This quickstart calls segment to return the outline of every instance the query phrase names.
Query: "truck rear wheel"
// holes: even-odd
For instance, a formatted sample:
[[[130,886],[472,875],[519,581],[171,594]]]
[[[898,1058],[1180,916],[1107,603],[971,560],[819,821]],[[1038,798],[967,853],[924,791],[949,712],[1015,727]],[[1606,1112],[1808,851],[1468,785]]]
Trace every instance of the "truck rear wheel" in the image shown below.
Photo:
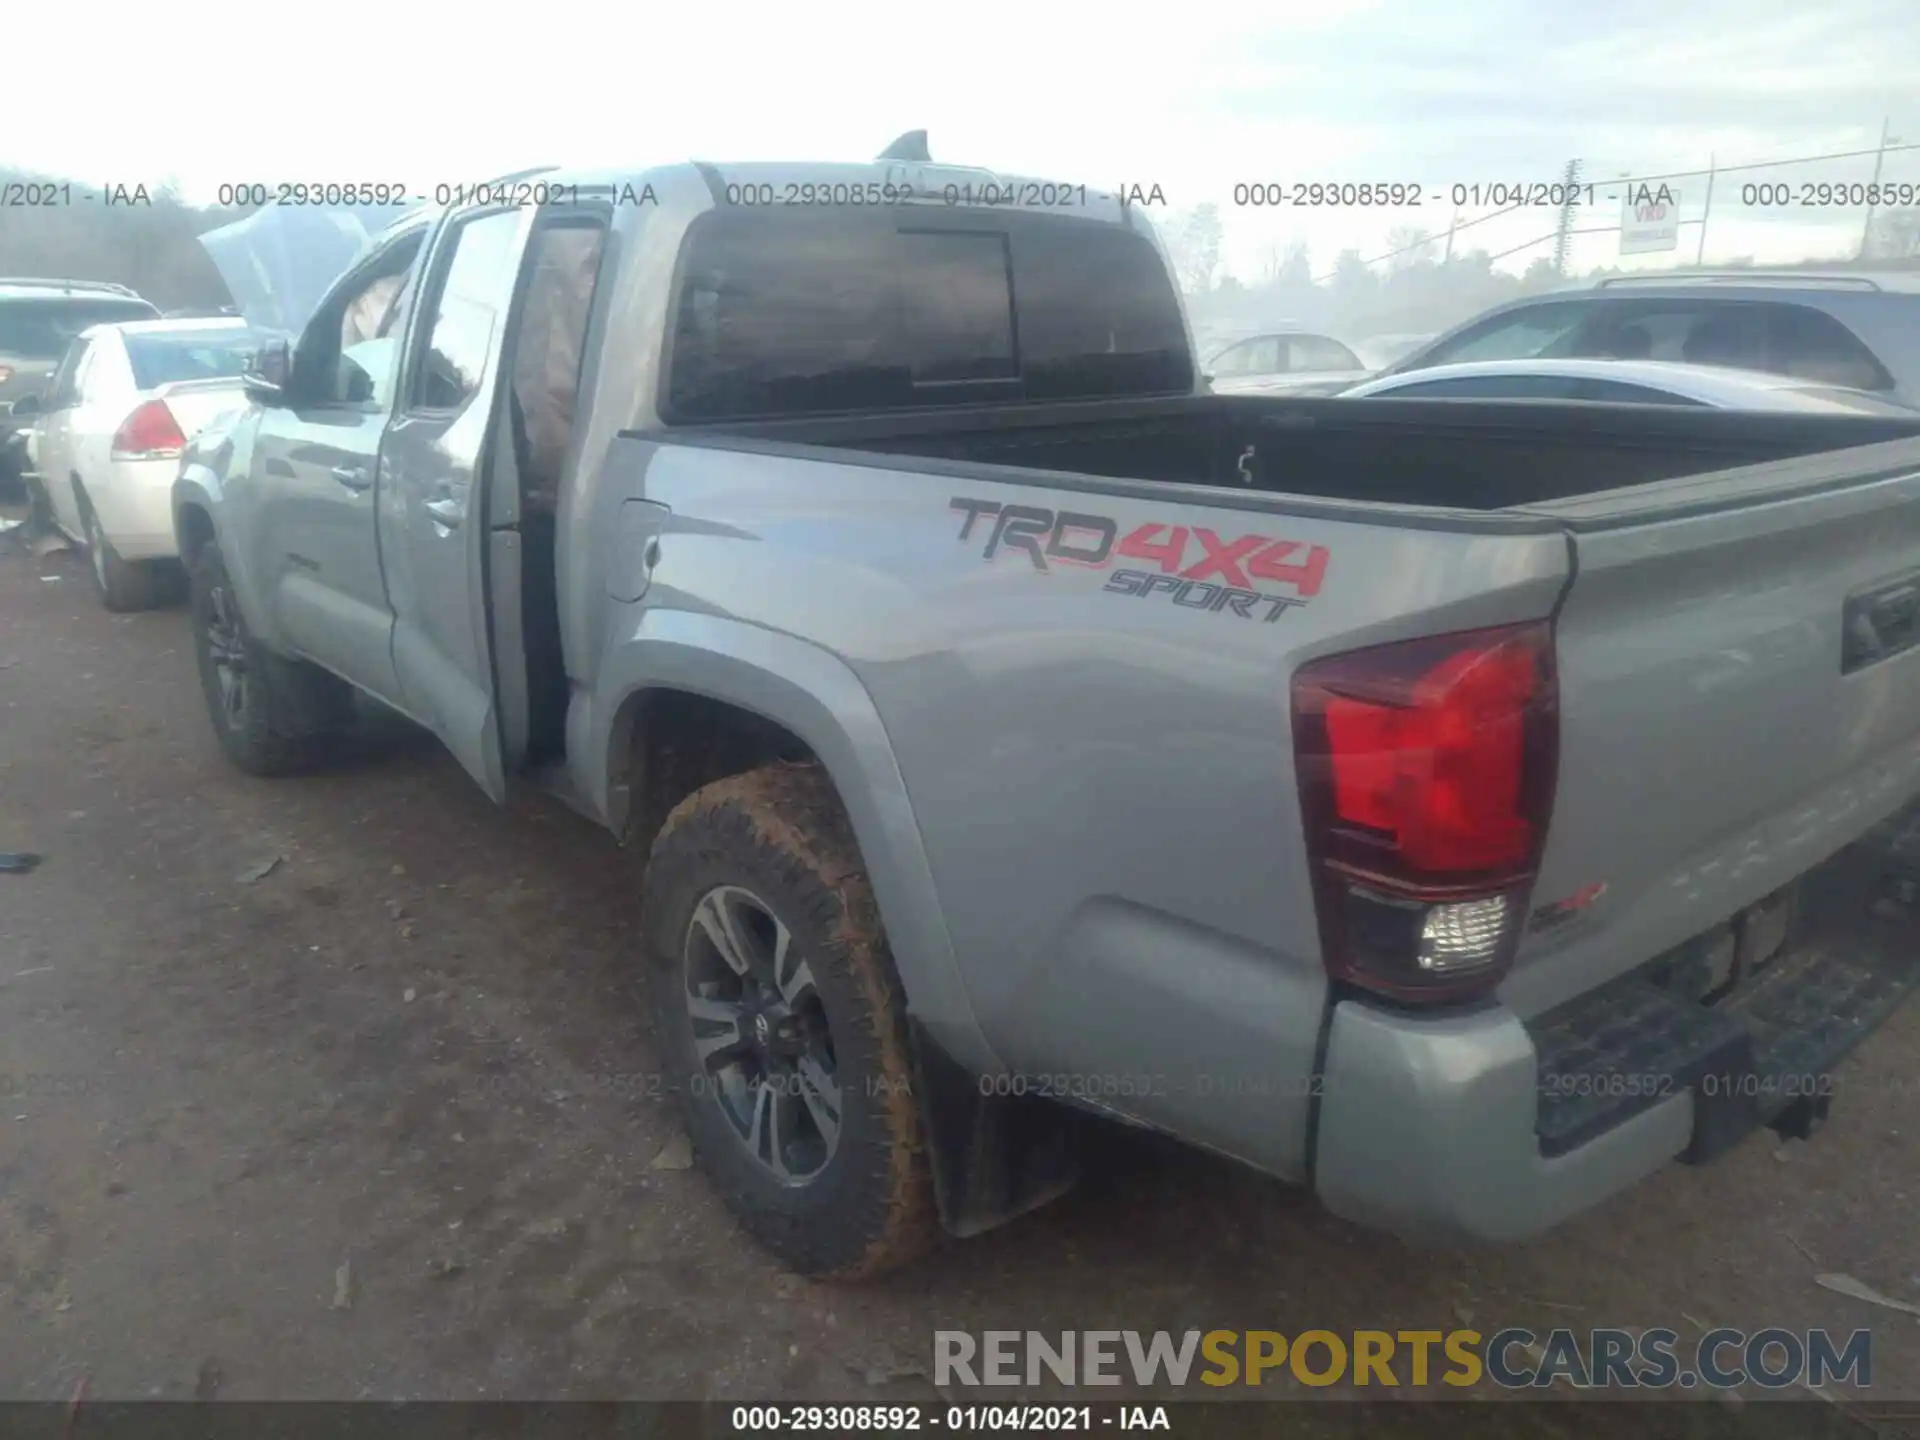
[[[190,569],[189,596],[196,657],[210,720],[223,751],[239,769],[258,776],[275,776],[302,773],[320,764],[351,717],[351,692],[344,682],[312,665],[272,654],[249,633],[216,542],[205,543]]]
[[[935,1215],[920,1112],[915,1098],[904,999],[852,832],[830,783],[816,765],[773,765],[707,785],[675,807],[653,845],[645,882],[643,928],[656,1027],[700,1164],[746,1229],[790,1268],[815,1277],[860,1278],[894,1268],[922,1253],[936,1233]]]

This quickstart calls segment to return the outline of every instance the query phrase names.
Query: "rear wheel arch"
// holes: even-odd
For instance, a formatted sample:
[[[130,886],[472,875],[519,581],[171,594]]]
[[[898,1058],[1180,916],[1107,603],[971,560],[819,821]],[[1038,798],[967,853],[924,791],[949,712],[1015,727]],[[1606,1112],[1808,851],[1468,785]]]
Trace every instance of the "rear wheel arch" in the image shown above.
[[[803,639],[716,617],[657,611],[647,618],[652,637],[617,647],[604,658],[596,688],[607,702],[571,716],[569,748],[579,790],[600,796],[603,819],[619,835],[640,839],[650,818],[642,806],[658,806],[686,781],[668,785],[649,800],[646,767],[656,742],[645,739],[661,692],[677,692],[678,714],[726,714],[798,751],[761,750],[753,763],[808,757],[819,765],[842,805],[876,897],[911,1015],[952,1058],[974,1074],[1004,1069],[977,1020],[962,976],[911,800],[878,711],[858,676],[839,657]],[[726,769],[698,777],[701,784],[754,767],[731,755]]]

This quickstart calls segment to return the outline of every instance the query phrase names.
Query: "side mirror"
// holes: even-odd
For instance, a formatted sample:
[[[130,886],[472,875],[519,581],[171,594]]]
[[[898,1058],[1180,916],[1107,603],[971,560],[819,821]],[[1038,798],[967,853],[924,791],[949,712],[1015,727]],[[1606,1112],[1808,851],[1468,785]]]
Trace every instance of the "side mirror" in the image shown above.
[[[10,417],[17,419],[27,419],[43,412],[43,404],[41,397],[33,392],[17,397],[9,407]]]
[[[273,405],[284,401],[293,369],[291,344],[283,338],[276,338],[265,343],[251,358],[242,376],[244,388],[250,399],[262,404]]]

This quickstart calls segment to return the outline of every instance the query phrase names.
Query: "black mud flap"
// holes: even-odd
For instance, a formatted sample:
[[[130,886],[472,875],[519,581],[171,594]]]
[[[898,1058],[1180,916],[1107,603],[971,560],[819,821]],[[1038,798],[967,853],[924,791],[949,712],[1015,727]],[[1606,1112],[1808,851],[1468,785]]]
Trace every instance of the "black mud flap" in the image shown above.
[[[944,1229],[960,1238],[976,1235],[1047,1203],[1072,1188],[1081,1174],[1075,1130],[1080,1118],[1064,1107],[1037,1098],[994,1094],[976,1076],[953,1060],[916,1022],[912,1025],[920,1109],[927,1129],[938,1210]]]

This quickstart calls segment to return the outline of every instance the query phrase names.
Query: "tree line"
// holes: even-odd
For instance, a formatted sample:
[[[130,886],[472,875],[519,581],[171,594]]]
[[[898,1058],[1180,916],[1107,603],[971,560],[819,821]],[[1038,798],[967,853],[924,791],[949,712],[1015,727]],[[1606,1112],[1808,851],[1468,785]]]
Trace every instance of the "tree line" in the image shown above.
[[[190,206],[169,186],[146,190],[146,201],[104,207],[99,199],[85,199],[77,183],[65,203],[0,206],[0,276],[107,281],[128,286],[163,309],[218,308],[232,303],[226,287],[197,236],[243,217],[247,210]],[[51,178],[0,166],[0,194],[14,200],[29,185],[47,186]]]

